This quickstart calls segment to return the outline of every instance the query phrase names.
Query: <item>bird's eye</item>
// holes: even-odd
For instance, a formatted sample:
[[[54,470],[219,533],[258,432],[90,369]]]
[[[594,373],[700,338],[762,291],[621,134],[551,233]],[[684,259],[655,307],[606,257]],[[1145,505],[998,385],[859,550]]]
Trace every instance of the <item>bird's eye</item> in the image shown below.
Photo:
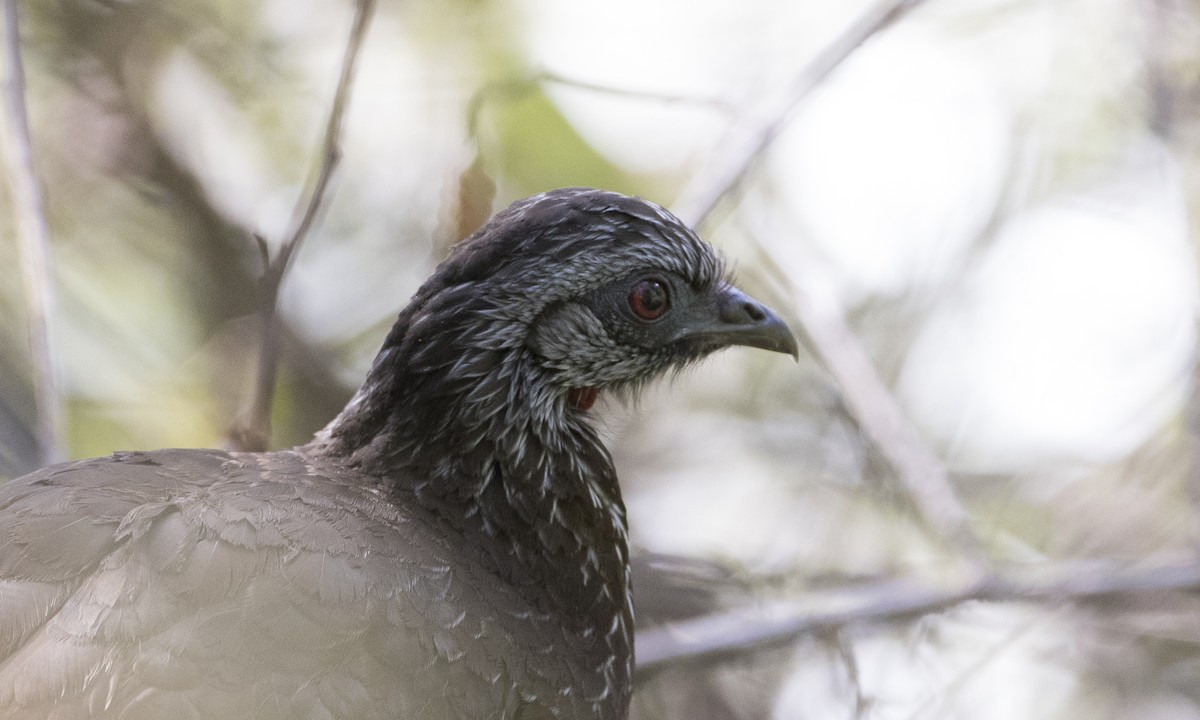
[[[667,286],[661,281],[654,279],[644,279],[637,282],[633,287],[628,297],[629,306],[636,316],[645,320],[653,320],[662,316],[670,308],[670,301]]]

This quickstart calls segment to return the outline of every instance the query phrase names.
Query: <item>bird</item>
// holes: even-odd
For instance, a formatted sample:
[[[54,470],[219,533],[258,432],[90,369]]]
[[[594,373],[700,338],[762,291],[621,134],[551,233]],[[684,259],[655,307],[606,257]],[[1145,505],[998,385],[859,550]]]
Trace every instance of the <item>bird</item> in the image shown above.
[[[50,466],[0,486],[0,718],[445,719],[626,718],[632,693],[633,625],[626,515],[613,462],[598,433],[593,407],[600,395],[630,396],[654,379],[731,345],[798,355],[796,339],[779,315],[732,285],[721,256],[668,211],[646,200],[595,189],[567,188],[516,201],[451,250],[401,312],[357,391],[342,411],[307,444],[272,452],[178,449],[131,451]]]

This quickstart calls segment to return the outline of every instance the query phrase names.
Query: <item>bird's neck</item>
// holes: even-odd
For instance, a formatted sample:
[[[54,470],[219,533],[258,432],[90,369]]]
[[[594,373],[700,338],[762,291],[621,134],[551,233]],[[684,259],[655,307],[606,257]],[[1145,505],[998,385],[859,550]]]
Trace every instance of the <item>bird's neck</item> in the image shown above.
[[[580,629],[602,617],[629,620],[625,511],[610,457],[581,412],[567,407],[566,399],[543,382],[525,350],[509,347],[489,348],[465,343],[445,351],[393,337],[381,352],[365,384],[346,409],[308,448],[359,468],[391,489],[400,504],[414,503],[478,549],[480,558],[502,579],[542,594],[557,607],[578,609]]]

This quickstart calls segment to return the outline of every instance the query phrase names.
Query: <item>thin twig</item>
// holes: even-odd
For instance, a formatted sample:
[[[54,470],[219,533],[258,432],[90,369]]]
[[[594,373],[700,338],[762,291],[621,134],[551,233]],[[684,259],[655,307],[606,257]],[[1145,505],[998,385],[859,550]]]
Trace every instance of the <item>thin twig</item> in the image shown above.
[[[941,536],[980,570],[986,565],[986,555],[969,526],[970,516],[956,494],[945,466],[917,434],[887,386],[880,377],[865,349],[847,326],[843,316],[832,308],[823,308],[805,291],[792,288],[793,310],[806,335],[806,344],[833,377],[841,392],[843,400],[861,431],[888,462],[917,512],[928,527]]]
[[[1052,579],[1024,579],[994,575],[951,589],[930,588],[910,581],[889,580],[856,589],[846,608],[814,613],[811,603],[781,602],[749,610],[742,608],[644,630],[637,633],[637,672],[640,680],[664,667],[692,663],[713,663],[793,642],[805,634],[839,628],[850,624],[888,622],[943,611],[970,601],[1095,602],[1118,596],[1173,590],[1192,590],[1200,588],[1200,561],[1123,572],[1106,567],[1077,570],[1071,569],[1052,574]]]
[[[66,459],[63,447],[64,412],[53,348],[53,328],[56,292],[51,266],[49,235],[38,178],[35,170],[25,97],[26,89],[20,43],[19,19],[15,0],[4,0],[6,59],[8,71],[5,81],[6,115],[4,143],[6,172],[12,189],[21,259],[22,274],[29,312],[28,330],[31,348],[37,425],[36,431],[40,464],[48,464]]]
[[[842,633],[838,633],[833,639],[836,652],[845,669],[848,684],[854,691],[854,720],[860,720],[869,716],[874,702],[863,694],[863,688],[862,675],[859,662],[852,646],[852,641]]]
[[[255,390],[247,420],[231,431],[230,442],[234,447],[244,450],[264,450],[270,435],[270,418],[280,351],[277,312],[278,295],[284,278],[296,251],[310,230],[326,198],[328,185],[342,157],[341,142],[345,111],[348,106],[355,67],[377,0],[357,0],[355,14],[343,58],[330,113],[326,123],[320,163],[309,185],[310,191],[299,200],[293,214],[293,227],[275,259],[267,265],[262,282],[263,329]]]
[[[728,114],[734,113],[736,109],[732,103],[720,98],[708,98],[614,87],[575,79],[542,69],[524,77],[488,84],[479,89],[472,97],[468,105],[468,135],[474,138],[477,133],[479,117],[484,106],[496,98],[519,99],[548,83],[619,97],[669,104],[685,104],[712,108]]]
[[[983,575],[987,573],[988,558],[985,549],[969,525],[970,515],[956,494],[947,469],[916,431],[886,384],[876,370],[869,355],[847,325],[842,309],[831,298],[820,298],[822,268],[816,257],[790,268],[788,274],[778,273],[790,299],[792,311],[801,328],[805,346],[830,374],[838,387],[847,410],[859,429],[891,467],[898,482],[925,526],[945,540],[970,564],[972,573]],[[768,213],[747,214],[747,236],[767,262],[776,264],[770,250],[758,238],[781,235]]]
[[[1065,605],[1061,605],[1052,611],[1018,624],[1003,635],[998,641],[989,643],[978,651],[973,659],[957,670],[954,675],[927,691],[923,700],[906,716],[906,720],[914,720],[939,716],[938,710],[951,701],[956,693],[961,693],[971,680],[978,677],[989,666],[994,664],[1004,651],[1012,649],[1020,641],[1034,635],[1064,609]]]
[[[978,574],[986,573],[987,555],[969,527],[969,515],[955,494],[945,467],[919,437],[873,365],[866,351],[850,330],[841,309],[819,304],[802,289],[817,285],[809,267],[808,278],[787,278],[793,307],[809,347],[834,378],[850,412],[864,434],[888,461],[925,524],[954,544]],[[924,0],[890,0],[857,19],[801,71],[788,94],[772,111],[748,121],[737,135],[742,141],[727,143],[729,150],[693,177],[674,209],[679,216],[694,227],[704,222],[724,199],[734,192],[784,128],[803,99],[868,39],[895,23]],[[768,258],[771,254],[759,243],[761,253]],[[751,232],[752,238],[765,233]]]
[[[891,25],[925,0],[889,0],[859,18],[812,60],[797,76],[791,89],[776,107],[751,115],[741,124],[733,128],[714,160],[694,175],[673,207],[674,213],[693,227],[702,224],[723,200],[736,190],[751,170],[759,163],[765,152],[786,126],[803,100],[852,53],[870,38]]]

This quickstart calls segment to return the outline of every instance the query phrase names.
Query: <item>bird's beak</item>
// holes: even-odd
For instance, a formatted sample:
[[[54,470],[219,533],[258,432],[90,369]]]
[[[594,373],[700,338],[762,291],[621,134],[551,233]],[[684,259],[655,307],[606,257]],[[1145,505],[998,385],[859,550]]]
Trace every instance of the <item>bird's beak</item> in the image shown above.
[[[731,285],[725,285],[713,290],[703,301],[689,308],[689,315],[672,338],[676,341],[691,341],[714,347],[737,345],[752,347],[788,354],[798,360],[798,342],[783,320],[772,310]]]

